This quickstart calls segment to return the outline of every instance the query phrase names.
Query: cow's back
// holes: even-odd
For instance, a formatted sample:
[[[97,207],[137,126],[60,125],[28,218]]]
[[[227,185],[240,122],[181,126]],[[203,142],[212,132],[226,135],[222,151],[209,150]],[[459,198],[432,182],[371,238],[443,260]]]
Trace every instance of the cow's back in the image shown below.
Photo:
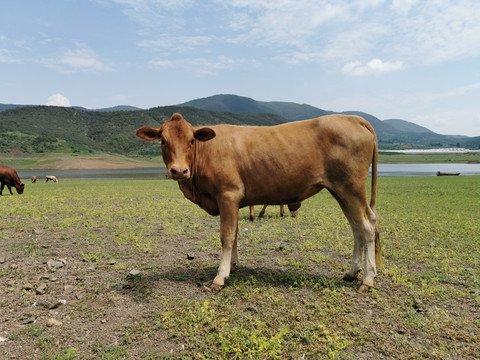
[[[16,171],[12,168],[4,165],[0,165],[0,181],[6,184],[13,186],[21,184],[20,178],[19,177]]]

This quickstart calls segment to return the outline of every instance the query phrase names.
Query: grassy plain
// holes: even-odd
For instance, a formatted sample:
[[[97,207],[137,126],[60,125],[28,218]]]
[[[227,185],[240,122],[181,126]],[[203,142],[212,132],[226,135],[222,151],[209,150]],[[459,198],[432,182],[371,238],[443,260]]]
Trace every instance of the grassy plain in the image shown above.
[[[480,153],[455,153],[449,154],[445,153],[435,154],[405,154],[397,153],[379,152],[379,162],[382,163],[470,163],[468,162],[480,163]]]
[[[215,276],[220,254],[219,217],[211,217],[183,197],[173,181],[70,181],[28,184],[23,195],[1,196],[0,253],[0,336],[9,339],[0,343],[0,358],[51,359],[250,359],[475,359],[479,354],[480,319],[480,176],[460,177],[379,178],[377,201],[385,266],[377,278],[377,287],[367,294],[356,293],[357,284],[345,283],[340,279],[349,266],[353,245],[350,229],[336,202],[326,191],[304,202],[297,218],[279,218],[278,207],[269,207],[265,218],[249,222],[247,209],[242,209],[239,226],[239,267],[231,276],[223,290],[215,294],[205,286]],[[50,317],[63,325],[46,326]],[[140,270],[140,274],[130,274],[132,269]]]

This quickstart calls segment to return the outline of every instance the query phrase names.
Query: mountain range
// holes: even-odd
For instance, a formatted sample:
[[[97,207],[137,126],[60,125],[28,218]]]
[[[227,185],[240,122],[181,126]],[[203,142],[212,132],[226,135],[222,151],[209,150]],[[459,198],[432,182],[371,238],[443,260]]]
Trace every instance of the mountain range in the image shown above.
[[[463,147],[480,150],[480,137],[469,137],[453,135],[440,135],[426,128],[405,120],[393,119],[381,120],[370,114],[356,111],[338,112],[324,110],[309,105],[290,102],[265,102],[235,95],[215,95],[208,97],[194,100],[177,105],[157,107],[146,110],[124,105],[108,108],[94,110],[76,106],[67,108],[51,106],[0,104],[0,153],[77,152],[89,152],[102,151],[127,154],[148,154],[159,153],[159,147],[149,145],[135,137],[135,129],[145,125],[158,127],[175,112],[180,112],[193,126],[226,123],[241,125],[272,125],[330,114],[355,114],[363,117],[371,123],[378,136],[380,148],[387,149],[406,147]]]
[[[480,144],[480,137],[472,138],[459,135],[440,135],[426,128],[411,122],[399,119],[391,119],[381,120],[373,115],[367,113],[356,111],[349,111],[339,112],[320,109],[307,104],[299,104],[291,102],[269,102],[257,101],[251,98],[234,95],[216,95],[208,97],[197,99],[184,103],[179,106],[189,106],[206,110],[247,114],[269,113],[278,115],[284,118],[288,121],[296,121],[331,114],[351,114],[363,117],[371,123],[377,134],[381,147],[386,148],[400,146],[433,146],[437,147],[448,146],[458,147],[463,146],[471,148],[479,148]]]

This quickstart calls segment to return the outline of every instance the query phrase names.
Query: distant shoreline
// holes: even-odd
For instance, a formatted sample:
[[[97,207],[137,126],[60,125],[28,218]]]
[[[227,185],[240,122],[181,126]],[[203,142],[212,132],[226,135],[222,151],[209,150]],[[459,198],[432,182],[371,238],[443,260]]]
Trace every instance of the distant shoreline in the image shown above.
[[[437,148],[435,149],[413,149],[391,150],[379,150],[379,153],[387,153],[408,154],[480,154],[480,150],[472,150],[464,148]]]

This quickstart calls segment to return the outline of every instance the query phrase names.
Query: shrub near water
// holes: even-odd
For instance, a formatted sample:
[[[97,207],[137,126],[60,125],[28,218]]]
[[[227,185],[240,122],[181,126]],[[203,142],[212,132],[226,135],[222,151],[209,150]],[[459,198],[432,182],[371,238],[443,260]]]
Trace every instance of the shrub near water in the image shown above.
[[[173,181],[61,181],[57,184],[28,184],[24,195],[2,196],[0,200],[6,219],[0,228],[0,254],[28,265],[13,268],[6,262],[0,269],[0,293],[6,294],[0,302],[0,330],[14,330],[20,313],[33,311],[31,305],[39,296],[27,291],[19,292],[15,284],[32,278],[41,271],[34,266],[52,257],[67,257],[69,267],[55,274],[62,283],[73,276],[84,279],[76,287],[77,297],[69,298],[66,305],[58,309],[58,318],[70,325],[59,330],[42,328],[43,313],[37,313],[37,337],[26,331],[10,332],[12,340],[0,349],[18,351],[15,343],[21,341],[26,355],[40,351],[47,359],[62,358],[72,347],[76,358],[86,359],[115,353],[120,358],[158,359],[163,358],[205,359],[392,358],[475,358],[478,350],[480,302],[480,177],[460,177],[451,178],[379,178],[377,203],[385,264],[377,279],[377,287],[370,293],[357,295],[356,285],[343,282],[340,278],[349,267],[353,248],[353,239],[348,224],[335,200],[325,191],[304,202],[297,218],[279,218],[278,207],[269,207],[265,218],[250,222],[247,209],[241,209],[239,227],[239,268],[233,273],[222,291],[213,294],[202,286],[214,277],[220,260],[219,217],[211,217],[184,198]],[[143,275],[132,280],[126,279],[131,268],[141,269]],[[52,282],[48,296],[59,297]],[[85,328],[89,335],[81,338]]]

